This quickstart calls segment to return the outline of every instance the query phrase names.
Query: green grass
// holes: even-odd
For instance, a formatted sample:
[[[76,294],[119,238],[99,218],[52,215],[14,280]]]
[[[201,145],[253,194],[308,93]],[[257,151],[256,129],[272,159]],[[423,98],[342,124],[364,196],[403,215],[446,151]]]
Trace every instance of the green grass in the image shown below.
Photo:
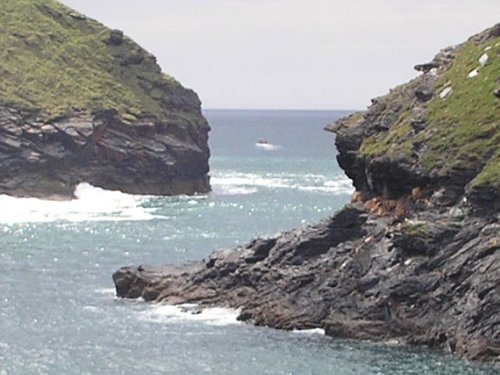
[[[1,0],[0,8],[0,103],[30,109],[40,109],[55,117],[79,111],[89,112],[105,109],[114,109],[130,121],[143,112],[160,116],[168,113],[167,104],[170,93],[181,87],[178,82],[162,73],[154,57],[126,37],[121,45],[111,45],[108,41],[111,31],[94,20],[77,16],[75,12],[53,0]]]
[[[482,169],[480,173],[471,181],[470,188],[485,188],[489,187],[497,192],[500,192],[500,151],[497,151],[495,155],[488,162]]]
[[[409,236],[415,237],[419,236],[426,237],[429,232],[431,228],[431,227],[428,222],[422,221],[410,221],[406,220],[408,221],[404,221],[400,228],[400,231],[405,234]]]
[[[500,100],[493,95],[494,90],[500,87],[500,37],[478,45],[473,42],[468,42],[460,47],[450,68],[437,81],[434,98],[423,106],[426,114],[426,127],[419,132],[415,132],[410,125],[412,108],[415,102],[413,93],[416,87],[414,80],[395,89],[384,99],[388,106],[400,106],[400,116],[387,132],[382,131],[365,138],[360,150],[362,155],[368,159],[383,156],[395,161],[403,161],[414,164],[418,163],[420,168],[424,173],[445,176],[454,168],[471,170],[477,175],[471,185],[496,186],[497,191],[500,183]],[[474,78],[468,78],[468,73],[479,66],[479,59],[488,47],[492,48],[488,51],[489,61],[485,67],[479,68],[479,75]],[[444,99],[439,98],[439,94],[446,86],[452,86],[453,93]],[[417,145],[422,146],[419,155],[414,151]]]
[[[422,164],[426,170],[432,170],[437,164],[444,170],[460,167],[479,171],[474,183],[499,183],[500,179],[499,153],[500,143],[500,100],[493,95],[494,89],[500,85],[496,82],[500,77],[500,44],[500,38],[496,38],[480,45],[470,42],[464,45],[459,51],[451,69],[447,71],[438,83],[437,90],[438,94],[446,85],[451,85],[453,91],[451,95],[443,100],[436,96],[427,107],[429,126],[432,130],[432,135],[426,139],[427,149],[422,158]],[[469,78],[468,73],[479,66],[478,61],[487,46],[492,48],[488,51],[490,61],[486,66],[479,69],[479,75],[474,78]]]
[[[361,152],[365,157],[372,158],[380,156],[387,157],[395,161],[410,160],[413,152],[413,145],[412,138],[408,137],[413,131],[410,123],[411,117],[411,111],[413,102],[408,98],[414,98],[414,92],[416,88],[414,80],[406,84],[401,85],[391,90],[387,98],[383,98],[387,107],[384,112],[399,112],[399,117],[387,132],[379,132],[365,139],[361,147]]]
[[[364,155],[371,158],[379,156],[385,156],[390,158],[393,160],[401,160],[410,159],[412,152],[413,142],[406,136],[412,132],[412,128],[410,124],[410,113],[407,107],[404,112],[400,117],[396,124],[393,125],[387,134],[378,134],[380,135],[367,138],[363,144],[361,149]]]

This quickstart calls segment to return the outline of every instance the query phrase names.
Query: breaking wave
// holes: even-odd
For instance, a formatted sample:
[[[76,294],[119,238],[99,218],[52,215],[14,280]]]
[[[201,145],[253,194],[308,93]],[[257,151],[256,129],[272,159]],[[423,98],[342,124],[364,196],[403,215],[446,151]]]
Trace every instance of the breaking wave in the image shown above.
[[[351,194],[353,189],[351,180],[344,176],[339,176],[333,179],[322,175],[314,174],[307,174],[303,175],[297,174],[286,174],[266,173],[262,174],[234,172],[229,172],[214,174],[211,178],[211,182],[214,193],[218,195],[241,195],[257,193],[261,188],[276,189],[289,189],[312,192],[320,192],[338,194]]]
[[[238,324],[242,323],[237,320],[240,311],[233,309],[216,307],[212,308],[208,308],[200,309],[196,304],[173,305],[163,305],[159,304],[146,311],[141,313],[140,319],[142,320],[161,323],[172,322],[179,322],[190,321],[201,322],[210,325],[221,326]]]
[[[58,201],[33,198],[18,198],[0,194],[0,223],[5,224],[62,221],[78,222],[87,221],[137,221],[150,220],[159,216],[154,215],[156,209],[143,207],[143,203],[147,201],[149,197],[126,194],[118,191],[111,191],[96,187],[86,183],[81,183],[76,187],[75,192],[76,199],[68,201]]]
[[[295,330],[292,331],[295,333],[306,335],[316,335],[314,334],[321,335],[325,335],[325,330],[321,328],[313,328],[313,329]]]

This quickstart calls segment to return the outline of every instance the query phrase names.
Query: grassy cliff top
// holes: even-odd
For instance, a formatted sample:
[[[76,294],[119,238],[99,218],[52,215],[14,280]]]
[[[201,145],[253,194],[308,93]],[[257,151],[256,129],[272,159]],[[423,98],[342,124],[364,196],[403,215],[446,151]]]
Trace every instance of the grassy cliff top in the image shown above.
[[[415,90],[423,83],[422,78],[418,78],[391,91],[389,95],[381,99],[387,107],[385,113],[397,113],[397,118],[387,130],[372,133],[364,138],[360,151],[365,158],[370,159],[381,156],[415,165],[426,175],[445,176],[454,170],[466,170],[473,171],[475,177],[471,182],[471,187],[488,186],[500,191],[500,99],[495,92],[500,89],[500,36],[477,42],[474,38],[453,50],[453,57],[448,67],[437,76],[434,86],[432,99],[424,103],[419,103],[415,97]],[[415,126],[416,109],[420,111],[423,125],[418,130]]]
[[[173,97],[184,91],[178,82],[162,73],[154,57],[118,31],[112,31],[94,20],[88,18],[53,0],[1,0],[0,6],[0,104],[29,109],[41,109],[54,117],[81,111],[88,112],[105,109],[116,109],[123,118],[133,119],[142,113],[161,115],[169,111],[169,103]]]
[[[478,44],[471,41],[462,46],[457,53],[453,65],[440,79],[436,88],[437,93],[441,93],[448,88],[452,90],[450,95],[443,99],[437,96],[427,105],[428,118],[433,134],[427,136],[423,134],[419,137],[428,144],[428,149],[421,159],[425,169],[431,169],[437,164],[448,168],[462,165],[468,168],[477,169],[479,172],[472,184],[495,184],[497,189],[500,187],[500,99],[493,94],[495,90],[500,89],[500,36],[486,42]],[[488,61],[484,67],[478,61],[484,56],[488,56]],[[469,77],[470,72],[478,71],[475,77]]]

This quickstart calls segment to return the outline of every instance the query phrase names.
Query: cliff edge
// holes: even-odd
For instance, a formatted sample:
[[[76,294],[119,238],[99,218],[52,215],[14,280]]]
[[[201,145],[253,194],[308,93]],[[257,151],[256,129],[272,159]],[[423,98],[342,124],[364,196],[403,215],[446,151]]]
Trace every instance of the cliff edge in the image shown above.
[[[475,36],[462,45],[441,51],[432,62],[416,66],[424,74],[374,101],[367,111],[347,117],[328,127],[337,134],[338,161],[356,187],[352,202],[333,216],[316,225],[290,231],[273,238],[261,238],[234,250],[214,253],[205,261],[174,268],[123,267],[112,275],[118,296],[175,304],[192,303],[229,306],[240,309],[240,320],[282,329],[323,328],[328,336],[374,340],[395,340],[409,344],[426,344],[473,360],[500,361],[500,217],[499,212],[500,90],[500,24]]]
[[[207,145],[209,125],[201,113],[201,104],[196,94],[162,72],[154,57],[118,30],[110,30],[99,23],[52,0],[5,0],[0,3],[0,155],[0,193],[23,196],[71,198],[75,187],[80,182],[88,182],[96,186],[140,194],[171,194],[205,192],[209,190],[208,169],[209,150]]]

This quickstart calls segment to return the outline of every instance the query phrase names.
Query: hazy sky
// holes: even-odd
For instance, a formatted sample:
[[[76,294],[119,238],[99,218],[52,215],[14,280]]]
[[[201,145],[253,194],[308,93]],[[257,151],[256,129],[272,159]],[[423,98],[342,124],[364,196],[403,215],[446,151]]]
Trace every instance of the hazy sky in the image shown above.
[[[500,21],[500,0],[494,0],[61,0],[66,4],[100,21],[110,27],[120,29],[156,56],[164,71],[172,75],[184,85],[194,89],[199,95],[205,108],[346,109],[364,108],[371,98],[385,94],[388,89],[417,75],[413,68],[415,64],[429,61],[441,48],[461,42],[471,35]]]

